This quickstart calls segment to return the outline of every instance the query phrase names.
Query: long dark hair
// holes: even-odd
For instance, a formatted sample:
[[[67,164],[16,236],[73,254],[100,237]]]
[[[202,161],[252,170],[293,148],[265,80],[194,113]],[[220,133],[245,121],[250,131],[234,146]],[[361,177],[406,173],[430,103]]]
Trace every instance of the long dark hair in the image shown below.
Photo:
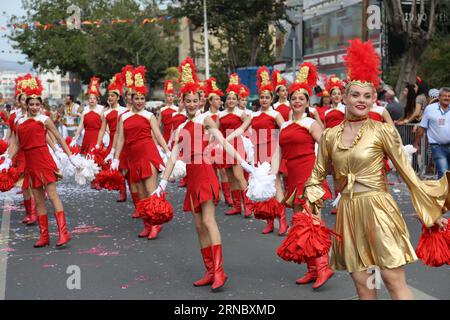
[[[320,100],[319,106],[322,106],[320,107],[324,106],[323,101],[324,98],[328,98],[329,100],[329,107],[332,103],[331,96],[322,96]]]
[[[305,109],[305,115],[306,113],[307,117],[310,117],[311,113],[310,115],[310,108],[308,105]],[[295,92],[294,90],[293,92],[291,92],[288,96],[289,102],[291,102],[292,97]],[[303,93],[306,98],[308,102],[309,105],[310,99],[310,98],[308,94]]]
[[[404,110],[404,118],[407,118],[413,114],[415,110],[416,104],[416,99],[417,95],[415,91],[415,86],[412,84],[407,84],[406,87],[407,91],[408,90],[407,94],[406,98],[407,96],[406,104]]]

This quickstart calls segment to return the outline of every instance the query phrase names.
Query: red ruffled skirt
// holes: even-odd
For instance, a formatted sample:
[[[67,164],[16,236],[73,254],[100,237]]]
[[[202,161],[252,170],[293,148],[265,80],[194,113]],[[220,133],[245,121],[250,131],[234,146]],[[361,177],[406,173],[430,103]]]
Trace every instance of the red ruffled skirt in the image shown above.
[[[26,176],[24,181],[28,180],[31,188],[38,188],[57,181],[61,179],[62,177],[57,166],[52,157],[47,146],[30,149],[24,151],[26,164],[25,169],[25,176]]]
[[[186,195],[184,203],[184,212],[190,212],[197,213],[201,212],[201,204],[213,199],[214,204],[217,205],[219,201],[219,182],[212,165],[210,164],[186,164]]]
[[[163,161],[152,139],[141,140],[132,144],[126,146],[126,154],[128,162],[128,167],[130,179],[130,183],[137,183],[141,181],[151,177],[153,174],[152,169],[152,165],[159,173],[160,169],[160,166],[164,166]]]
[[[82,143],[80,154],[85,155],[89,153],[96,146],[99,132],[98,128],[93,130],[85,130],[85,131]]]
[[[292,159],[287,160],[287,170],[289,179],[288,180],[288,189],[285,196],[285,201],[287,206],[291,207],[295,204],[304,204],[305,200],[300,198],[303,193],[303,189],[306,182],[309,178],[314,167],[315,161],[315,153],[310,154]],[[323,181],[323,186],[325,190],[324,200],[332,198],[332,194],[329,187],[327,182]]]

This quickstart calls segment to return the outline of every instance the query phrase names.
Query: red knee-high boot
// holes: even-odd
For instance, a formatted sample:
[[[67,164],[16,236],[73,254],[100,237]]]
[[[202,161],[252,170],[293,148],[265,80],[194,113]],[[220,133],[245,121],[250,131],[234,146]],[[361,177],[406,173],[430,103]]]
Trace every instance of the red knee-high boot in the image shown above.
[[[212,251],[214,268],[214,281],[212,285],[212,290],[216,290],[220,288],[224,285],[228,278],[223,269],[223,264],[222,247],[221,243],[217,245],[213,245],[212,247]]]
[[[152,228],[152,224],[150,223],[148,219],[144,218],[142,219],[144,224],[144,230],[137,236],[140,238],[145,238],[149,236],[151,232]]]
[[[34,247],[37,248],[46,246],[50,245],[50,240],[48,230],[48,216],[46,215],[39,215],[38,218],[39,227],[40,231],[40,237],[38,241],[34,244]]]
[[[65,215],[64,211],[59,211],[61,212],[56,212],[55,215],[58,227],[59,235],[59,239],[56,245],[58,247],[63,245],[69,242],[70,240],[70,236],[68,231],[67,230]]]
[[[246,191],[241,191],[241,193],[244,203],[244,217],[247,218],[251,217],[252,216],[252,212],[251,205],[252,205],[251,201],[246,195]]]
[[[262,234],[265,234],[272,233],[274,229],[274,219],[269,219],[271,220],[266,220],[267,222],[266,227],[263,229]]]
[[[133,218],[135,219],[140,217],[140,215],[138,211],[137,210],[137,205],[140,200],[139,196],[139,192],[132,192],[131,194],[135,209],[133,214],[132,217]]]
[[[35,199],[33,197],[31,198],[30,199],[30,216],[29,220],[26,224],[29,226],[30,225],[34,225],[37,221],[37,211]]]
[[[313,289],[317,289],[327,282],[327,280],[332,277],[334,273],[333,269],[329,267],[328,254],[324,255],[315,259],[317,271],[317,279],[314,285],[313,284]]]
[[[279,215],[279,222],[280,222],[278,235],[281,236],[285,235],[287,233],[289,226],[286,219],[286,208],[284,208],[280,210]]]
[[[24,203],[26,215],[21,222],[25,224],[29,222],[31,217],[31,199],[33,198],[31,198],[27,200],[24,200]]]
[[[148,237],[148,240],[152,240],[157,238],[158,235],[161,231],[163,227],[163,225],[153,225],[150,233]]]
[[[209,247],[201,249],[201,252],[205,268],[206,268],[206,272],[204,276],[199,280],[193,283],[193,285],[197,287],[202,286],[211,285],[214,281],[214,264],[212,252],[212,247]]]
[[[231,196],[230,189],[230,183],[228,182],[222,182],[221,184],[222,188],[223,196],[224,194],[224,199],[227,205],[229,206],[233,206],[233,200]]]
[[[306,284],[315,281],[317,278],[317,269],[316,265],[315,258],[310,258],[306,261],[307,265],[307,273],[302,277],[296,280],[296,283],[299,284]]]
[[[117,202],[125,202],[127,198],[127,195],[126,182],[124,181],[119,191],[119,199],[118,197]]]
[[[232,215],[241,214],[241,191],[239,190],[233,190],[232,189],[231,194],[233,200],[233,204],[234,204],[233,208],[227,211],[226,214],[227,215]]]

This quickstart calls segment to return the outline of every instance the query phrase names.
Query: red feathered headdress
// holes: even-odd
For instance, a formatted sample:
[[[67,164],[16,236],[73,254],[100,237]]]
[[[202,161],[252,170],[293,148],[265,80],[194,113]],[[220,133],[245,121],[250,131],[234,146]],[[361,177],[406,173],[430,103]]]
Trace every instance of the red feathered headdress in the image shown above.
[[[342,93],[344,90],[344,86],[342,82],[336,75],[333,75],[329,77],[325,86],[325,91],[329,93],[329,95],[330,95],[333,89],[338,88]]]
[[[258,93],[260,94],[265,91],[269,91],[271,93],[273,92],[273,88],[272,84],[270,80],[270,73],[266,66],[262,66],[264,67],[259,67],[257,71],[257,81]]]
[[[233,93],[237,96],[239,96],[240,88],[240,79],[238,75],[239,74],[234,73],[229,76],[229,81],[228,86],[226,90],[227,94],[232,93]]]
[[[123,82],[127,91],[131,91],[133,87],[134,83],[133,78],[133,67],[132,65],[128,65],[124,67],[123,66],[121,74]]]
[[[99,92],[100,84],[100,79],[96,77],[92,77],[90,80],[90,82],[88,88],[88,93],[89,95],[92,94],[98,97],[99,95],[100,97],[100,90]]]
[[[206,80],[206,89],[205,94],[207,99],[208,98],[211,96],[216,95],[220,97],[221,97],[225,94],[217,87],[216,78],[212,77]]]
[[[281,73],[279,70],[275,70],[272,75],[272,80],[273,88],[275,89],[275,93],[279,88],[279,87],[284,86],[286,87],[287,83],[285,79],[283,78]]]
[[[167,80],[166,82],[165,80],[164,90],[164,94],[174,94],[175,92],[175,91],[172,80]]]
[[[122,96],[123,92],[123,85],[122,74],[120,73],[116,73],[110,81],[110,83],[108,87],[108,91],[111,92],[115,93],[119,96]]]
[[[190,93],[194,94],[199,91],[199,86],[196,72],[194,63],[191,57],[187,57],[179,66],[179,71],[180,75],[178,80],[181,85],[180,91],[179,91],[181,95]]]
[[[352,84],[356,84],[360,86],[372,86],[376,88],[380,82],[379,74],[381,74],[380,67],[381,62],[380,57],[376,52],[371,41],[363,42],[357,38],[349,41],[349,46],[347,49],[347,54],[343,57],[345,65],[347,69],[347,78],[349,82],[346,88],[349,88]]]
[[[36,77],[37,78],[30,76],[32,75],[26,75],[22,81],[21,84],[22,88],[22,92],[28,97],[35,98],[41,97],[43,89],[43,87],[40,80]]]
[[[23,85],[23,80],[24,80],[26,76],[21,76],[23,77],[17,77],[15,80],[15,96],[17,96],[23,93],[23,88],[22,83]],[[31,77],[31,75],[26,75],[29,76]]]
[[[240,86],[239,94],[240,98],[245,98],[249,96],[250,94],[250,90],[246,85],[242,84]]]
[[[142,95],[146,96],[148,92],[148,89],[146,83],[146,70],[145,66],[139,66],[133,70],[133,82],[134,84],[132,89],[134,93],[138,93]]]
[[[207,90],[207,81],[198,81],[198,91],[201,92],[206,92]]]
[[[294,81],[289,88],[289,94],[290,94],[296,91],[299,91],[309,96],[313,95],[312,94],[312,90],[316,85],[318,79],[318,75],[316,67],[313,63],[307,62],[303,62],[299,67],[296,77]]]

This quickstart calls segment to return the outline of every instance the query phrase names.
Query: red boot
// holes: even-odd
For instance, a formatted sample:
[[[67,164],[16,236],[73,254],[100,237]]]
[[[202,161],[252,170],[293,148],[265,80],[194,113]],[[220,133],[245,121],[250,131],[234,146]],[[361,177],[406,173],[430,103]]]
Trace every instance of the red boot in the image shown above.
[[[201,253],[203,258],[204,265],[206,269],[206,272],[204,276],[200,280],[196,281],[193,285],[197,287],[202,286],[211,285],[214,281],[214,265],[212,253],[212,247],[209,247],[201,249]]]
[[[149,236],[151,232],[152,228],[152,224],[151,223],[150,224],[148,219],[143,218],[144,226],[144,230],[137,236],[140,238],[145,238]]]
[[[329,267],[328,256],[329,255],[325,255],[315,259],[317,271],[317,279],[314,285],[313,284],[313,289],[317,289],[327,282],[327,280],[332,277],[334,273],[333,269]]]
[[[70,236],[67,230],[65,215],[64,211],[59,211],[61,212],[56,212],[55,215],[58,227],[59,235],[59,239],[56,245],[58,247],[68,243],[70,240]]]
[[[317,278],[317,270],[315,260],[315,258],[311,258],[307,260],[307,273],[302,277],[296,280],[296,284],[306,284],[315,281]]]
[[[31,198],[27,200],[24,200],[24,203],[26,215],[22,221],[22,223],[26,224],[27,223],[30,221],[31,215],[31,199],[33,198]]]
[[[214,280],[212,286],[212,291],[216,290],[220,288],[224,285],[228,278],[223,269],[222,244],[218,244],[220,245],[213,245],[212,247],[212,251],[214,270]]]
[[[249,218],[252,216],[252,212],[251,205],[252,205],[251,201],[246,195],[246,191],[241,191],[241,193],[244,203],[244,216],[245,218]]]
[[[36,203],[34,199],[35,198],[30,198],[30,208],[31,212],[30,213],[30,217],[27,223],[26,223],[28,226],[33,225],[37,222],[37,212]]]
[[[280,223],[278,235],[281,236],[285,235],[287,233],[289,226],[286,220],[286,208],[283,208],[279,213],[279,221]]]
[[[117,202],[125,202],[127,198],[126,185],[126,184],[124,181],[119,191],[119,199],[118,197]]]
[[[228,182],[222,182],[221,184],[222,188],[222,192],[224,196],[224,199],[227,205],[229,206],[233,206],[233,200],[231,196],[230,189],[230,183]]]
[[[266,226],[263,230],[262,233],[265,234],[272,233],[274,229],[274,221],[272,218],[271,220],[267,220],[267,222]]]
[[[157,238],[158,235],[161,231],[163,227],[163,225],[153,225],[150,233],[148,237],[148,240],[152,240]]]
[[[50,240],[48,230],[48,216],[46,215],[39,215],[38,218],[39,227],[40,231],[40,237],[39,239],[34,245],[35,248],[44,247],[50,245]]]
[[[241,214],[241,191],[239,190],[234,190],[230,192],[233,199],[233,204],[234,204],[233,208],[227,211],[226,214],[227,215],[232,215]]]
[[[136,208],[139,201],[140,201],[139,192],[132,192],[131,194],[135,209],[133,214],[132,217],[133,218],[135,219],[140,217],[140,215]]]

